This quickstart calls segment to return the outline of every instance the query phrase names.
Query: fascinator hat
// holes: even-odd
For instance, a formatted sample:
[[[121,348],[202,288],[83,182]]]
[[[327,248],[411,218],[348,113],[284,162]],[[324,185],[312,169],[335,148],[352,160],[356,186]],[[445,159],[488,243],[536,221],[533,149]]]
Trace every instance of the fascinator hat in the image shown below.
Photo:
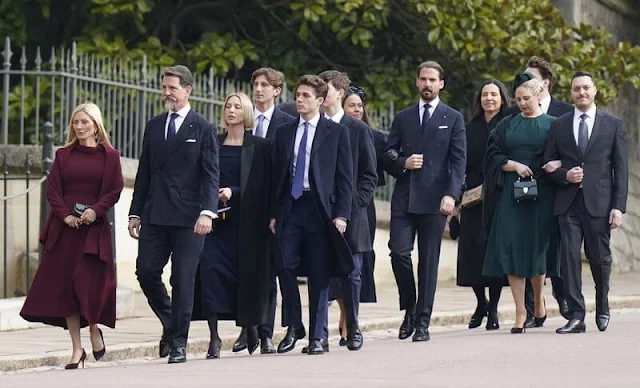
[[[525,73],[521,73],[516,76],[513,82],[512,90],[512,94],[515,95],[515,93],[516,89],[524,83],[534,78],[533,74],[529,72],[523,72]]]

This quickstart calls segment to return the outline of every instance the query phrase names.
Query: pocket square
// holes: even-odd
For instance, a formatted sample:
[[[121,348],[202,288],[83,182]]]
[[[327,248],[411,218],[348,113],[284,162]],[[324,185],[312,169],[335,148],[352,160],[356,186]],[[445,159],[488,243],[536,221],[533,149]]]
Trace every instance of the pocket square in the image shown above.
[[[196,139],[187,139],[186,142],[189,143],[195,143],[196,141]]]
[[[445,125],[442,126],[439,126],[438,129],[446,129],[449,127]]]

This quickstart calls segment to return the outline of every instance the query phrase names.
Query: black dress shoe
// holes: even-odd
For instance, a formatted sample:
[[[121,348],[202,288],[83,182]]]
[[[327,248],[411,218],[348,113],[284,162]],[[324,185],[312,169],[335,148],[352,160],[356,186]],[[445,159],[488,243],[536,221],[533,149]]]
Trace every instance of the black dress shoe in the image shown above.
[[[405,314],[405,316],[401,325],[399,329],[399,334],[398,338],[401,340],[407,339],[408,338],[413,334],[414,330],[413,319],[413,315],[411,314]]]
[[[233,352],[239,352],[244,350],[247,349],[247,332],[246,328],[242,328],[241,332],[240,332],[239,336],[235,342],[232,349]]]
[[[260,353],[263,354],[272,354],[276,353],[276,350],[274,346],[271,338],[265,336],[260,340],[261,344]]]
[[[470,320],[468,326],[469,329],[473,329],[478,327],[481,326],[483,318],[488,314],[487,306],[488,304],[488,300],[484,306],[478,306],[475,311]]]
[[[426,327],[420,326],[422,327],[417,328],[413,336],[412,341],[415,342],[425,342],[430,340],[430,335],[427,327]]]
[[[527,316],[526,321],[525,319],[524,327],[527,328],[531,328],[535,327],[535,321],[533,316]]]
[[[329,345],[328,341],[324,340],[320,340],[320,343],[322,347],[324,352],[329,352]],[[302,352],[303,354],[307,354],[309,350],[309,345],[307,345],[302,348]]]
[[[246,337],[247,341],[247,349],[249,353],[249,354],[253,354],[258,347],[260,342],[259,340],[259,336],[257,326],[252,326],[247,329],[247,333]]]
[[[160,339],[159,346],[159,356],[160,358],[164,358],[168,356],[170,352],[171,348],[170,349],[169,341],[164,339]]]
[[[312,340],[309,345],[308,350],[308,355],[319,355],[324,354],[325,350],[323,344],[321,340]]]
[[[364,340],[362,333],[357,327],[349,331],[347,338],[346,345],[349,350],[354,351],[360,350],[363,346]]]
[[[564,299],[558,299],[559,311],[562,317],[563,317],[568,320],[572,319],[571,318],[568,304],[566,300]]]
[[[177,347],[175,348],[171,348],[168,361],[169,364],[179,363],[183,363],[187,361],[185,349],[184,347]]]
[[[610,319],[610,318],[609,314],[599,314],[596,318],[596,322],[598,329],[602,332],[606,330],[608,326]]]
[[[279,353],[285,353],[290,351],[294,349],[296,344],[297,340],[304,338],[306,334],[304,327],[297,329],[292,327],[288,327],[287,331],[283,340],[279,343],[277,351]]]
[[[347,340],[344,338],[340,338],[339,342],[339,346],[343,347],[347,345]]]
[[[584,322],[584,321],[576,319],[572,319],[568,321],[566,325],[556,330],[556,333],[560,334],[581,333],[585,333],[586,331],[586,326]]]
[[[498,312],[496,311],[489,311],[486,326],[486,330],[495,330],[499,329],[500,325],[499,327]]]

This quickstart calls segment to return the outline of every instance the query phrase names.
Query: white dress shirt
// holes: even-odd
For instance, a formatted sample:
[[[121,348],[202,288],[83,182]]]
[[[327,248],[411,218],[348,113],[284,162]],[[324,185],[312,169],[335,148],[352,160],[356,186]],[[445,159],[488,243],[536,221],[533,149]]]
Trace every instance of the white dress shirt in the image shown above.
[[[268,110],[264,112],[260,112],[256,107],[253,112],[254,120],[255,125],[252,130],[252,134],[256,136],[256,129],[259,122],[258,116],[263,115],[264,117],[263,122],[263,126],[265,137],[267,136],[268,132],[268,128],[270,124],[275,107],[273,104]]]
[[[318,123],[320,119],[320,115],[318,113],[315,117],[308,121],[308,126],[307,143],[305,147],[305,168],[303,182],[303,190],[310,190],[309,179],[309,172],[311,152],[313,141]],[[299,124],[296,132],[294,148],[293,169],[293,173],[296,174],[296,169],[297,159],[301,141],[304,131],[304,125],[305,121],[300,116]]]
[[[189,104],[187,102],[187,105],[179,110],[175,112],[169,110],[165,124],[165,139],[167,138],[168,126],[171,119],[171,114],[176,112],[179,116],[175,118],[174,122],[175,126],[176,136],[187,115],[191,109]]]
[[[547,114],[550,106],[551,101],[551,97],[552,96],[548,95],[547,96],[539,101],[539,104],[541,109],[544,114]]]
[[[587,125],[588,131],[588,139],[590,139],[594,124],[595,117],[596,111],[596,106],[594,103],[587,112],[583,112],[577,109],[579,108],[574,108],[573,130],[574,138],[578,145],[579,133],[579,126],[581,119],[581,115],[585,113],[587,114],[585,121]]]
[[[429,117],[431,117],[436,108],[439,103],[440,102],[439,97],[437,97],[429,103],[428,104],[430,105],[429,112]],[[421,126],[424,113],[424,109],[427,104],[424,100],[420,99],[419,106],[419,118]]]
[[[325,118],[326,118],[333,121],[333,122],[340,123],[340,122],[344,116],[345,113],[343,109],[341,107],[338,112],[332,117],[328,116],[328,115],[325,110]]]

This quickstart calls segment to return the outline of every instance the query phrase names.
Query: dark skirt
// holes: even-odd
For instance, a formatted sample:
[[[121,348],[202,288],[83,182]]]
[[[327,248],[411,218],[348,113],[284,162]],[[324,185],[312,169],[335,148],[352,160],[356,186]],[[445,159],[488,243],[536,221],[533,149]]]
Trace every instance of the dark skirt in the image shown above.
[[[205,243],[199,269],[199,275],[201,312],[205,317],[218,313],[218,319],[235,320],[238,312],[238,280],[239,258],[239,227],[237,223],[229,222],[220,222],[215,225],[214,231],[206,237]]]
[[[457,271],[456,282],[458,286],[464,286],[468,287],[477,286],[483,286],[487,285],[490,279],[482,275],[482,270],[484,261],[485,245],[482,235],[482,203],[477,205],[462,209],[460,220],[460,232],[458,242]]]
[[[111,328],[115,328],[116,314],[116,282],[115,269],[112,263],[106,263],[97,256],[84,254],[85,241],[88,235],[88,226],[75,229],[65,226],[52,249],[44,252],[39,266],[20,314],[26,321],[39,322],[67,329],[66,318],[79,312],[81,328],[90,324],[102,324]]]

